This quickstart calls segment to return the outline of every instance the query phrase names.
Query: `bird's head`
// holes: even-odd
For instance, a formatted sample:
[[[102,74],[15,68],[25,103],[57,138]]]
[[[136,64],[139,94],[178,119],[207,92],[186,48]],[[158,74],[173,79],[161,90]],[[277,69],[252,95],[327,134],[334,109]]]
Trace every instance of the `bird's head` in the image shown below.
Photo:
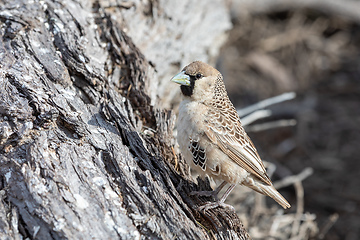
[[[207,64],[200,61],[195,61],[183,68],[183,70],[172,78],[171,81],[180,84],[181,90],[184,96],[192,98],[194,100],[199,100],[203,101],[208,98],[212,98],[215,92],[215,86],[221,82],[222,84],[222,76],[218,70]]]

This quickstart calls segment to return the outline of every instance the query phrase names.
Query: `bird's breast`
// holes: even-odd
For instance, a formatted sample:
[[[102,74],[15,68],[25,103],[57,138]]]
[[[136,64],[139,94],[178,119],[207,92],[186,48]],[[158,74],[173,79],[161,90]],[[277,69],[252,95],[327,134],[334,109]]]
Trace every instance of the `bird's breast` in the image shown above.
[[[185,100],[181,102],[179,109],[179,114],[177,124],[177,137],[180,149],[185,156],[187,152],[189,152],[188,148],[190,143],[190,139],[198,139],[202,137],[206,128],[206,121],[205,117],[207,109],[205,105],[192,101]]]
[[[205,131],[206,127],[206,116],[208,111],[208,107],[203,104],[196,102],[183,100],[185,101],[182,101],[179,108],[178,129],[179,130],[185,131],[186,133],[190,134],[189,137],[191,137],[191,133],[194,132],[198,133],[202,133]]]

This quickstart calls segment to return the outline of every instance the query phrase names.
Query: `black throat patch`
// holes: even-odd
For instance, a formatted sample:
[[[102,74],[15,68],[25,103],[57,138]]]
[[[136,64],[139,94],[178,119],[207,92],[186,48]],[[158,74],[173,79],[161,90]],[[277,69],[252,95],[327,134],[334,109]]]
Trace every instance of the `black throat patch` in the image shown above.
[[[195,78],[192,76],[190,76],[190,86],[181,85],[180,88],[181,88],[181,92],[186,96],[190,96],[189,97],[193,94],[195,83]]]

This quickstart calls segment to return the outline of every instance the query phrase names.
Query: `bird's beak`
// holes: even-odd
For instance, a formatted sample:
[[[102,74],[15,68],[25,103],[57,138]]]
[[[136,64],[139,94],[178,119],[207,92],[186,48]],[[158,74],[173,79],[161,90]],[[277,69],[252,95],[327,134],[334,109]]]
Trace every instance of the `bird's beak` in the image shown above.
[[[189,86],[190,86],[190,78],[186,73],[185,75],[185,71],[183,71],[179,73],[172,78],[171,81],[182,85]]]

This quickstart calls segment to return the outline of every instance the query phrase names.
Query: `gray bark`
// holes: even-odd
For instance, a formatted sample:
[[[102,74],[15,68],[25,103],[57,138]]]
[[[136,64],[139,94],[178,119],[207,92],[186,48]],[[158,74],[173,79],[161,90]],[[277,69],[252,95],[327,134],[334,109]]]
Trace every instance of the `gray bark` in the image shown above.
[[[186,28],[192,23],[186,14],[209,14],[209,9],[191,8],[190,1],[173,11],[174,4],[165,1],[125,2],[89,2],[65,0],[60,2],[47,1],[33,2],[13,0],[1,2],[0,19],[0,153],[0,239],[175,239],[245,239],[249,237],[235,213],[228,209],[217,208],[204,213],[196,211],[197,207],[212,199],[192,197],[189,193],[195,190],[210,190],[209,183],[200,181],[199,186],[192,181],[183,159],[173,151],[174,141],[172,131],[176,119],[172,111],[158,108],[172,99],[157,98],[169,90],[166,78],[192,57],[187,46],[193,41],[188,38],[194,32]],[[223,25],[212,32],[214,36],[203,42],[197,42],[192,45],[207,60],[214,56],[220,45],[215,44],[212,53],[206,54],[212,43],[218,42],[230,25],[228,16],[223,16]],[[226,8],[221,1],[208,1],[219,9],[226,13]],[[212,22],[207,23],[196,20],[199,28],[211,29]],[[179,26],[182,36],[175,36],[173,26]],[[181,50],[179,38],[186,43]],[[170,17],[169,12],[176,12]],[[163,47],[156,48],[156,43]]]

